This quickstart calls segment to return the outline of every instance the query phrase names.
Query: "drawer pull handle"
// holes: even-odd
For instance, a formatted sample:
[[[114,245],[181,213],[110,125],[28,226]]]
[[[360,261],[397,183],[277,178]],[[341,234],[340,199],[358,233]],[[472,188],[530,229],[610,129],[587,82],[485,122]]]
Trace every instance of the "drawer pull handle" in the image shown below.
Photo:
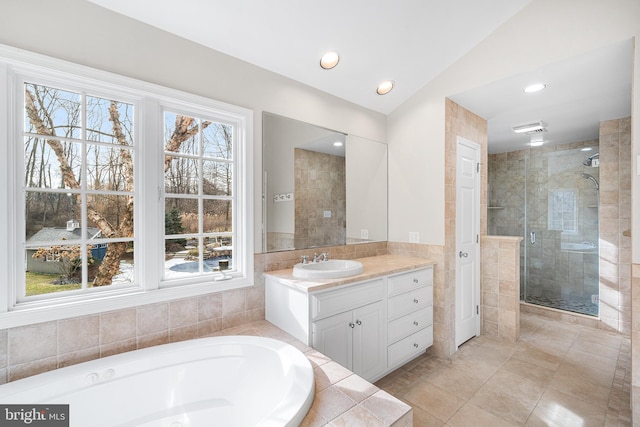
[[[419,281],[416,277],[415,279],[414,277],[413,282],[417,284],[418,282],[419,284]]]
[[[419,347],[419,344],[415,343],[414,342],[414,347],[417,348]]]
[[[363,323],[359,320],[357,320],[356,323],[357,325],[361,325]]]
[[[354,328],[355,327],[354,323],[350,322],[349,325],[350,328]]]
[[[414,298],[413,302],[417,304],[418,302],[419,304],[419,300]]]
[[[412,323],[416,326],[417,326],[420,324],[416,321],[415,321]]]

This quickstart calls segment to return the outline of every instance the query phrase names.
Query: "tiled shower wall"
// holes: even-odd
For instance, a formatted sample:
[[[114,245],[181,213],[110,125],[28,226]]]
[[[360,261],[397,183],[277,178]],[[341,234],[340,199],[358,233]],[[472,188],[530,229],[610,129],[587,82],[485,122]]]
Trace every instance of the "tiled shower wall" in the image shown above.
[[[294,163],[295,177],[295,226],[294,247],[314,247],[346,244],[346,201],[345,158],[338,156],[295,148],[295,159]],[[329,217],[325,217],[325,212],[329,212]]]
[[[601,327],[616,330],[626,335],[631,334],[631,175],[632,171],[631,152],[631,118],[626,118],[602,122],[600,126],[600,237],[600,309]]]
[[[483,236],[481,240],[481,278],[482,282],[481,293],[481,334],[501,338],[515,343],[519,338],[520,326],[519,284],[520,272],[520,245],[521,237],[505,236]]]

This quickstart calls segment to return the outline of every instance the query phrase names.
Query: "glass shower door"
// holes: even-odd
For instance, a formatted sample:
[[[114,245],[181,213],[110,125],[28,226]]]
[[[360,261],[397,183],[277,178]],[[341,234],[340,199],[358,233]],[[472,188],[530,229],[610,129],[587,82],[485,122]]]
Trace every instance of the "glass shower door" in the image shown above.
[[[530,149],[526,163],[525,217],[522,297],[526,302],[568,311],[597,316],[599,280],[598,267],[598,167],[584,165],[585,149],[591,148],[593,152],[597,152],[597,146],[590,147],[570,145],[566,148],[558,147],[554,150],[544,149]]]

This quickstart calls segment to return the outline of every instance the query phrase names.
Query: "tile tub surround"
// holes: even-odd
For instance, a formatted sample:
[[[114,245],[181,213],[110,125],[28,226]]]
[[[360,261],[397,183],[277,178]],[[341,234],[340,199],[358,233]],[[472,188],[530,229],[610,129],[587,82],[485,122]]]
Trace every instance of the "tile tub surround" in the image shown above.
[[[290,335],[264,320],[261,320],[214,333],[212,336],[223,335],[252,335],[273,338],[289,343],[304,353],[311,363],[314,370],[315,390],[314,400],[309,412],[301,424],[301,427],[320,426],[328,425],[335,426],[350,426],[354,425],[408,427],[412,426],[412,408],[388,393],[359,377],[321,353],[297,340]]]
[[[505,339],[511,342],[515,342],[519,339],[520,323],[520,305],[519,301],[520,271],[520,243],[523,237],[495,236],[481,236],[481,334]]]
[[[66,366],[123,352],[166,343],[207,336],[212,333],[258,320],[264,320],[264,271],[291,267],[300,260],[300,256],[310,254],[311,250],[301,250],[254,255],[255,286],[155,304],[145,305],[119,310],[8,329],[0,330],[0,384]],[[332,257],[348,259],[386,254],[386,242],[355,245],[324,248]]]

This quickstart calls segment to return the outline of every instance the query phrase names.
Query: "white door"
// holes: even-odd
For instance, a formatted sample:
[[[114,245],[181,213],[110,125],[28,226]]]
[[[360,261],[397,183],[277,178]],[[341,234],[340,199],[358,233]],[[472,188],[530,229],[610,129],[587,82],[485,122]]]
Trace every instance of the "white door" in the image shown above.
[[[473,337],[480,334],[480,317],[479,313],[480,295],[480,247],[479,242],[480,220],[480,146],[473,142],[457,137],[456,210],[456,320],[455,337],[456,347]]]

